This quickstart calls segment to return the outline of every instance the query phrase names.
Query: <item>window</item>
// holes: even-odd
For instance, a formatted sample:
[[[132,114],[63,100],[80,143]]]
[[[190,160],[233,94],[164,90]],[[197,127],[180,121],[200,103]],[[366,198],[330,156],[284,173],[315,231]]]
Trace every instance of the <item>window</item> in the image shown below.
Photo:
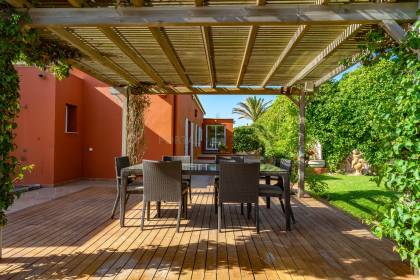
[[[225,126],[221,125],[210,125],[206,126],[206,149],[209,150],[218,150],[218,149],[221,144],[225,145],[226,143],[225,130]]]
[[[66,104],[65,119],[65,132],[68,133],[76,133],[77,131],[77,106],[68,104]]]

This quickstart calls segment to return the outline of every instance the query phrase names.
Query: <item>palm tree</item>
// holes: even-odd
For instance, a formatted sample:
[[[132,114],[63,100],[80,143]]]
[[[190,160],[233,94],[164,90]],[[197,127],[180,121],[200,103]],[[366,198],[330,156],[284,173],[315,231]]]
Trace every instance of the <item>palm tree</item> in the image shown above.
[[[250,97],[249,97],[243,102],[238,103],[236,107],[232,110],[232,113],[240,115],[239,119],[240,118],[251,119],[254,123],[264,112],[266,112],[269,107],[269,105],[270,101],[264,102],[266,101],[262,98],[258,98],[256,96]]]

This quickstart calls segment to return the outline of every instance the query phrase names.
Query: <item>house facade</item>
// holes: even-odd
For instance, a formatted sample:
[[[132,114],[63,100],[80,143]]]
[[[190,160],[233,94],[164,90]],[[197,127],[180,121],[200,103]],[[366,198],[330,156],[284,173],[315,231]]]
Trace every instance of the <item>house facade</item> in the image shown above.
[[[115,179],[114,157],[122,155],[123,100],[121,95],[106,84],[74,68],[69,78],[59,81],[50,74],[33,67],[15,66],[20,76],[21,111],[17,120],[15,157],[23,164],[34,164],[34,170],[24,178],[23,184],[41,184],[45,186],[53,186],[80,179]],[[145,115],[145,136],[144,159],[161,160],[163,155],[190,155],[195,158],[204,153],[219,153],[218,147],[223,144],[223,152],[232,152],[233,119],[204,119],[205,112],[197,96],[191,95],[150,95],[150,104]]]

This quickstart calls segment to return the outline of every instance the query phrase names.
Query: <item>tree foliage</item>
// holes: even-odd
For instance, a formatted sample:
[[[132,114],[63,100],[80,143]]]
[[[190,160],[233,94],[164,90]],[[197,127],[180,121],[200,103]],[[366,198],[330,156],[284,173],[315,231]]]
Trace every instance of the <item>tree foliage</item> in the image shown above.
[[[267,110],[269,107],[270,101],[265,102],[263,98],[258,98],[255,96],[251,97],[249,97],[243,102],[238,103],[237,107],[236,107],[231,111],[235,114],[236,114],[240,115],[239,119],[243,118],[251,120],[254,122],[258,120]]]
[[[398,91],[400,87],[397,83],[389,83],[393,79],[401,79],[400,75],[394,78],[395,61],[387,60],[382,60],[370,66],[363,66],[348,74],[338,82],[329,82],[321,86],[319,91],[309,103],[307,109],[308,133],[315,136],[323,146],[323,155],[329,166],[330,170],[334,171],[338,169],[347,156],[356,148],[361,151],[365,159],[374,167],[382,166],[387,159],[384,147],[390,137],[382,132],[383,123],[377,121],[379,112],[392,112],[394,97],[388,93]]]
[[[14,130],[16,127],[16,118],[20,110],[19,99],[19,77],[13,65],[14,62],[22,62],[45,69],[47,68],[59,78],[64,78],[69,74],[70,66],[67,62],[67,58],[74,58],[79,55],[74,49],[52,42],[48,42],[41,39],[38,32],[25,26],[30,20],[27,15],[15,11],[1,1],[0,6],[0,226],[5,225],[6,221],[5,211],[13,202],[16,195],[14,191],[14,183],[16,178],[22,178],[22,173],[26,171],[28,167],[22,167],[12,153],[15,148],[14,139],[15,135]]]
[[[264,147],[262,143],[260,142],[258,138],[256,129],[252,126],[240,126],[242,127],[237,127],[234,129],[234,133],[233,148],[234,152],[243,152],[248,153],[253,152],[257,152],[261,153],[263,151]]]
[[[341,160],[354,148],[361,150],[368,161],[377,167],[379,173],[377,183],[384,181],[386,187],[398,194],[386,207],[385,215],[377,216],[373,231],[380,237],[385,236],[395,241],[397,251],[403,260],[408,259],[414,267],[419,268],[420,246],[420,105],[420,62],[418,56],[420,44],[419,31],[420,23],[418,21],[412,31],[408,32],[407,38],[400,44],[396,44],[382,30],[371,31],[367,36],[367,43],[361,46],[361,54],[358,59],[362,66],[338,82],[332,82],[323,86],[308,107],[308,117],[311,132],[323,144],[325,155],[331,168],[336,168]]]
[[[296,158],[298,141],[298,108],[289,100],[284,96],[278,96],[268,110],[258,119],[254,125],[258,132],[258,137],[263,144],[264,142],[265,156],[268,157],[280,157],[293,159]]]

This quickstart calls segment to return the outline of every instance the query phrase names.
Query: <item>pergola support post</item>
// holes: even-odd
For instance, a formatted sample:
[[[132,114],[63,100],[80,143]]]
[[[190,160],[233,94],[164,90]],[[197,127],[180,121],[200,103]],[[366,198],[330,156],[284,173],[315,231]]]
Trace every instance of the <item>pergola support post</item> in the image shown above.
[[[128,107],[128,93],[126,96],[122,96],[122,139],[121,146],[122,144],[121,151],[122,156],[126,156],[127,154],[127,127]]]
[[[305,90],[302,90],[300,94],[299,101],[299,118],[298,153],[298,197],[303,197],[304,193],[305,166],[305,157],[304,159],[305,151],[305,107],[306,103],[305,98]]]

